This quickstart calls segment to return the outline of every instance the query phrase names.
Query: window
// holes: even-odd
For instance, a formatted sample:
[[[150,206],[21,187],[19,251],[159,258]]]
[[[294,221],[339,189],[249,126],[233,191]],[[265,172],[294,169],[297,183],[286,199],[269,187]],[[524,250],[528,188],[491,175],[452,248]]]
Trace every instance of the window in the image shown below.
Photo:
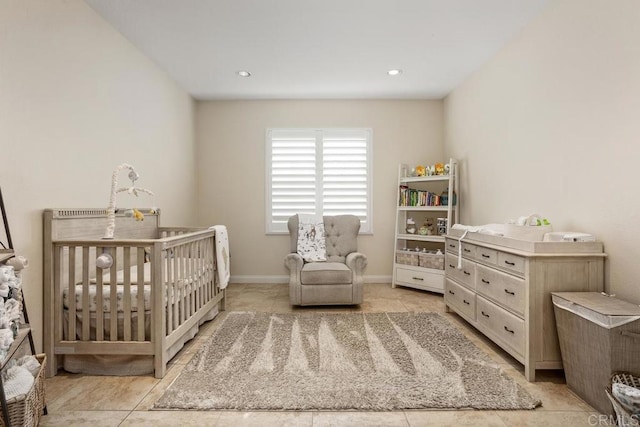
[[[330,215],[353,214],[361,219],[361,233],[372,233],[371,199],[372,131],[368,129],[268,129],[266,139],[266,233],[287,233],[287,218],[297,213]]]

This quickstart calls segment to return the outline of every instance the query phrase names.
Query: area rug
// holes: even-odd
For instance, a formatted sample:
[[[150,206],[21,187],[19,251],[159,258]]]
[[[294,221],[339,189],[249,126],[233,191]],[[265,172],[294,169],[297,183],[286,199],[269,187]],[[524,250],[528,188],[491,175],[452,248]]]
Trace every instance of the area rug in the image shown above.
[[[541,404],[500,369],[495,363],[443,317],[435,313],[323,313],[313,312],[281,314],[246,312],[231,312],[217,330],[155,404],[153,409],[313,410],[384,410],[440,408],[513,409],[532,409]]]

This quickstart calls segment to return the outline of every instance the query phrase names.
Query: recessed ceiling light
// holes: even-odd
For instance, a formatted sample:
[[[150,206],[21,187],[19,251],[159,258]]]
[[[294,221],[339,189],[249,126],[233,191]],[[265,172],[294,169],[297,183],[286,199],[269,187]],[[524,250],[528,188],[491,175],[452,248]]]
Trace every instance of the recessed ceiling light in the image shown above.
[[[387,72],[387,74],[390,76],[397,76],[403,73],[401,69],[392,69]]]
[[[250,77],[251,75],[251,73],[247,71],[241,70],[243,71],[238,71],[237,74],[241,77]]]

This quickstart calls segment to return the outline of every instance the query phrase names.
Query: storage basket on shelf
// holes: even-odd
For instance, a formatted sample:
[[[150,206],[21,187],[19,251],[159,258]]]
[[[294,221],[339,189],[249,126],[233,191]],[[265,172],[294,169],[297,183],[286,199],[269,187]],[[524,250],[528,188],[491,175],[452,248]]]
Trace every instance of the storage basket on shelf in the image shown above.
[[[398,250],[396,253],[396,263],[413,266],[419,266],[420,262],[419,261],[419,253],[417,252],[406,250]]]
[[[423,252],[419,254],[419,265],[420,267],[436,269],[443,270],[444,268],[444,254],[433,253],[427,252]]]
[[[9,420],[12,426],[25,426],[29,427],[38,425],[40,417],[42,416],[45,402],[44,376],[46,360],[45,354],[39,354],[35,356],[41,365],[33,385],[27,394],[17,396],[8,400],[7,401]],[[4,414],[0,414],[0,426],[5,426],[4,419]]]
[[[618,396],[614,396],[613,388],[616,383],[635,388],[640,392],[640,377],[635,376],[628,373],[617,373],[612,376],[610,385],[606,390],[606,394],[611,402],[615,412],[618,426],[632,427],[633,426],[640,426],[640,412],[634,415],[629,409],[631,407],[640,408],[640,400],[636,398],[634,401],[628,400],[619,395]],[[622,402],[617,398],[620,398],[628,401]]]

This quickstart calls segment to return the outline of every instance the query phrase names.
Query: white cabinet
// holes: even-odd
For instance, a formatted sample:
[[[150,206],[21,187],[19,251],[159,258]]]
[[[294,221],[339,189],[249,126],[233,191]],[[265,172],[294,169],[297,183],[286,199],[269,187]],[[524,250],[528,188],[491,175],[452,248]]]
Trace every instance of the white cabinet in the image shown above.
[[[562,364],[553,311],[551,292],[603,291],[605,254],[601,242],[541,242],[525,241],[471,232],[460,242],[462,231],[453,229],[446,238],[445,279],[445,302],[447,311],[455,312],[524,365],[526,379],[534,382],[537,369],[562,369]]]
[[[392,286],[405,286],[440,293],[444,293],[444,269],[445,235],[451,226],[458,221],[459,202],[458,179],[458,163],[451,158],[445,169],[447,173],[442,175],[420,176],[411,176],[411,166],[404,164],[399,165],[398,174],[398,182],[393,273]]]

